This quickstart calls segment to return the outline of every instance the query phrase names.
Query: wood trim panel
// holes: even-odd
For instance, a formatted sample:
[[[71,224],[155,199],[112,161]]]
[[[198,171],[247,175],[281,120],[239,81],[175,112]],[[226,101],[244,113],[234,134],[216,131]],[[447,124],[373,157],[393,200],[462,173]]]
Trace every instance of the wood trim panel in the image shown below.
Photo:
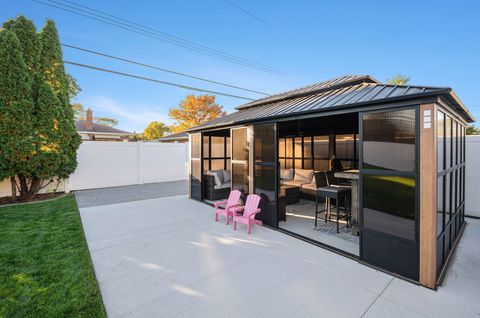
[[[248,127],[247,125],[247,141],[249,149],[249,168],[248,166],[249,172],[248,180],[249,182],[249,191],[250,195],[255,193],[254,184],[254,173],[255,175],[254,166],[254,127],[253,125],[249,125]]]
[[[419,234],[420,260],[419,283],[430,288],[435,288],[436,284],[436,220],[437,198],[437,149],[436,126],[436,104],[424,104],[420,106],[420,113],[419,117],[420,125],[420,169],[419,173],[420,179],[420,225]]]

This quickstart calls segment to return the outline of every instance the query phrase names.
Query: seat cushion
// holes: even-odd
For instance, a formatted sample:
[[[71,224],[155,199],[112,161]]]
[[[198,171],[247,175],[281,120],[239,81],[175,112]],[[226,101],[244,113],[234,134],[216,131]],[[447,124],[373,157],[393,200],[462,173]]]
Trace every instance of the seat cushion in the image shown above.
[[[308,184],[303,184],[301,187],[302,190],[309,190],[316,191],[316,185],[311,183],[306,183]]]
[[[219,186],[223,184],[224,183],[222,170],[210,170],[212,171],[207,171],[205,174],[207,175],[214,176],[215,182],[215,186]]]
[[[231,176],[230,171],[226,170],[222,170],[223,180],[224,183],[229,183],[231,180]]]
[[[293,180],[294,178],[294,170],[292,169],[280,169],[280,179],[283,180]]]
[[[308,182],[301,181],[295,180],[284,180],[282,183],[282,185],[287,185],[300,187],[304,184],[307,184]]]
[[[230,186],[231,186],[229,182],[228,183],[224,183],[220,185],[216,185],[215,184],[214,189],[223,189],[230,188]]]
[[[295,173],[294,180],[297,181],[301,181],[309,183],[311,182],[314,174],[314,170],[299,169],[295,169]]]

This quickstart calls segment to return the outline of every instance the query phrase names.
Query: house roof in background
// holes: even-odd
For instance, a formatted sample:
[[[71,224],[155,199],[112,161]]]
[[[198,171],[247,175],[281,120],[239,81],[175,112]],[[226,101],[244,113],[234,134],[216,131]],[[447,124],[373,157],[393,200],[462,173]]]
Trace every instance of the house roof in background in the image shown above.
[[[188,132],[186,131],[182,131],[184,132],[181,132],[173,134],[156,139],[152,140],[153,141],[167,141],[184,140],[188,140]]]
[[[340,108],[351,109],[362,107],[371,104],[385,103],[403,100],[427,97],[443,96],[449,104],[469,122],[475,121],[473,117],[466,107],[460,101],[450,87],[440,87],[384,84],[367,75],[349,75],[273,95],[247,103],[236,108],[238,111],[216,119],[191,129],[189,131],[199,130],[252,122],[256,121],[309,113],[335,110]]]
[[[86,120],[76,120],[75,123],[76,128],[77,132],[94,133],[103,133],[116,134],[123,135],[132,134],[132,133],[118,129],[95,123],[92,123],[92,130],[87,130],[86,127]]]

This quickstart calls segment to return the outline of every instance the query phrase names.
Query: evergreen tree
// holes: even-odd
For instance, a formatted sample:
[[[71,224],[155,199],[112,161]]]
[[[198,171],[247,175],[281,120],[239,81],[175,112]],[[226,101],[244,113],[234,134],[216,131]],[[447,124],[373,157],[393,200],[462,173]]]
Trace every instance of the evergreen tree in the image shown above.
[[[41,33],[37,33],[33,23],[22,16],[14,20],[10,20],[3,24],[3,32],[9,36],[2,35],[5,39],[0,42],[2,73],[1,79],[2,83],[0,114],[0,139],[2,145],[0,149],[0,179],[17,175],[21,196],[35,196],[41,188],[52,182],[55,177],[66,178],[76,169],[76,153],[81,141],[74,124],[74,113],[69,101],[72,89],[69,76],[65,72],[58,32],[52,20],[47,21]],[[10,105],[16,102],[16,108]],[[12,184],[16,181],[12,177]],[[17,79],[23,78],[23,82]],[[22,82],[25,87],[19,85]],[[24,150],[22,154],[19,149]]]
[[[12,184],[12,196],[15,201],[16,188],[15,175],[25,177],[31,175],[32,169],[30,162],[31,155],[34,149],[32,138],[33,134],[32,119],[33,106],[31,91],[32,82],[28,72],[28,68],[23,57],[21,44],[15,33],[8,30],[0,30],[0,37],[0,147],[0,181],[10,176]],[[20,195],[25,195],[25,187]]]

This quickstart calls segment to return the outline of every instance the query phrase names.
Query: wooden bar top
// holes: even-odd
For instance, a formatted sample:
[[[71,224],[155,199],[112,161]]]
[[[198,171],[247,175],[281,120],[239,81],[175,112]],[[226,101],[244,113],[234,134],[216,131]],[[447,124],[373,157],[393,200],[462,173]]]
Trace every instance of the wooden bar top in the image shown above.
[[[334,177],[339,178],[347,179],[351,179],[358,180],[359,178],[359,170],[344,170],[346,171],[342,171],[336,172],[334,173]]]

